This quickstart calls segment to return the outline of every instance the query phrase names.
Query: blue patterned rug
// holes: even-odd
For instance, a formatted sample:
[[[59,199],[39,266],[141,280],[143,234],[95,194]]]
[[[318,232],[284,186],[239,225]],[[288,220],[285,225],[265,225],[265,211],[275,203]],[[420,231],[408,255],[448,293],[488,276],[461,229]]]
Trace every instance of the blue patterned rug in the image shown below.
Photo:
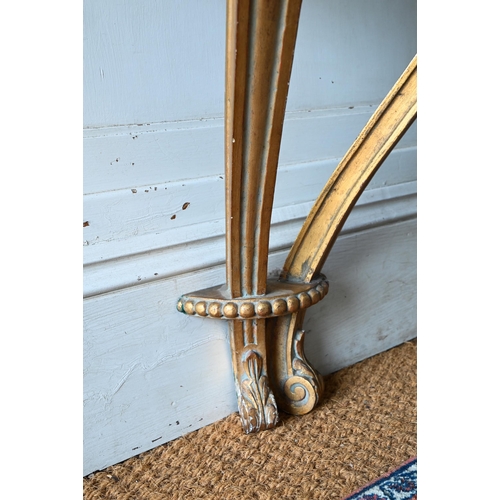
[[[394,471],[387,474],[346,498],[344,500],[417,500],[417,458],[413,458]]]

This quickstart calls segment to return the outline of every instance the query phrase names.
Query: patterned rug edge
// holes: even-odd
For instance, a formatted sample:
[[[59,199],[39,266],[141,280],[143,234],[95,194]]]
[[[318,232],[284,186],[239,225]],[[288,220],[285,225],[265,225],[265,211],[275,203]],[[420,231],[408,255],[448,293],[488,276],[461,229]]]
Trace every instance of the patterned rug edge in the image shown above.
[[[417,457],[413,457],[394,470],[389,472],[343,499],[344,500],[417,500]]]

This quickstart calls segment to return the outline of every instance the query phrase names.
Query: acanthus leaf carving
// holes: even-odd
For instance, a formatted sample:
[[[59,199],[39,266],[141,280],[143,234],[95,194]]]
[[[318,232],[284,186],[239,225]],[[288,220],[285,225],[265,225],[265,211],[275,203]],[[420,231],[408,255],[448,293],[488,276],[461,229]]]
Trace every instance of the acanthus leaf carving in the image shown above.
[[[279,420],[274,397],[269,388],[267,377],[263,373],[263,359],[257,352],[250,350],[244,355],[243,362],[246,378],[241,381],[240,386],[240,396],[238,399],[239,410],[241,415],[244,429],[246,433],[256,432],[265,429],[274,427]]]

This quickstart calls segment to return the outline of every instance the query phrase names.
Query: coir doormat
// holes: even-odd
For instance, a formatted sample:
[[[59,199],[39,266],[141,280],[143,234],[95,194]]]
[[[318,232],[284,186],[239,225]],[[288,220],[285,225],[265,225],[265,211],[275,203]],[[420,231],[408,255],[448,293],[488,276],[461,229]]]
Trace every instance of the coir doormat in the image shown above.
[[[346,498],[344,500],[417,500],[417,459],[413,458],[394,471],[387,474]]]

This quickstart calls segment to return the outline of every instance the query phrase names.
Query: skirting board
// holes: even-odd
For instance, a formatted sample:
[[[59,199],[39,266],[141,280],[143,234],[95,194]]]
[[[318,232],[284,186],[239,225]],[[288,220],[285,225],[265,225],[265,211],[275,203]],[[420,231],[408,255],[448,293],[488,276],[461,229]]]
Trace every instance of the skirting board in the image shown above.
[[[84,300],[84,475],[119,462],[218,420],[237,410],[226,324],[220,321],[185,316],[177,312],[175,298],[186,292],[223,283],[225,279],[224,265],[215,266],[93,296]],[[323,269],[330,282],[330,294],[307,313],[304,327],[307,332],[305,346],[307,357],[321,373],[328,374],[397,345],[416,336],[416,220],[414,211],[406,219],[387,224],[382,220],[367,229],[341,233]],[[285,260],[286,250],[278,250],[270,255],[269,270],[279,269]]]

